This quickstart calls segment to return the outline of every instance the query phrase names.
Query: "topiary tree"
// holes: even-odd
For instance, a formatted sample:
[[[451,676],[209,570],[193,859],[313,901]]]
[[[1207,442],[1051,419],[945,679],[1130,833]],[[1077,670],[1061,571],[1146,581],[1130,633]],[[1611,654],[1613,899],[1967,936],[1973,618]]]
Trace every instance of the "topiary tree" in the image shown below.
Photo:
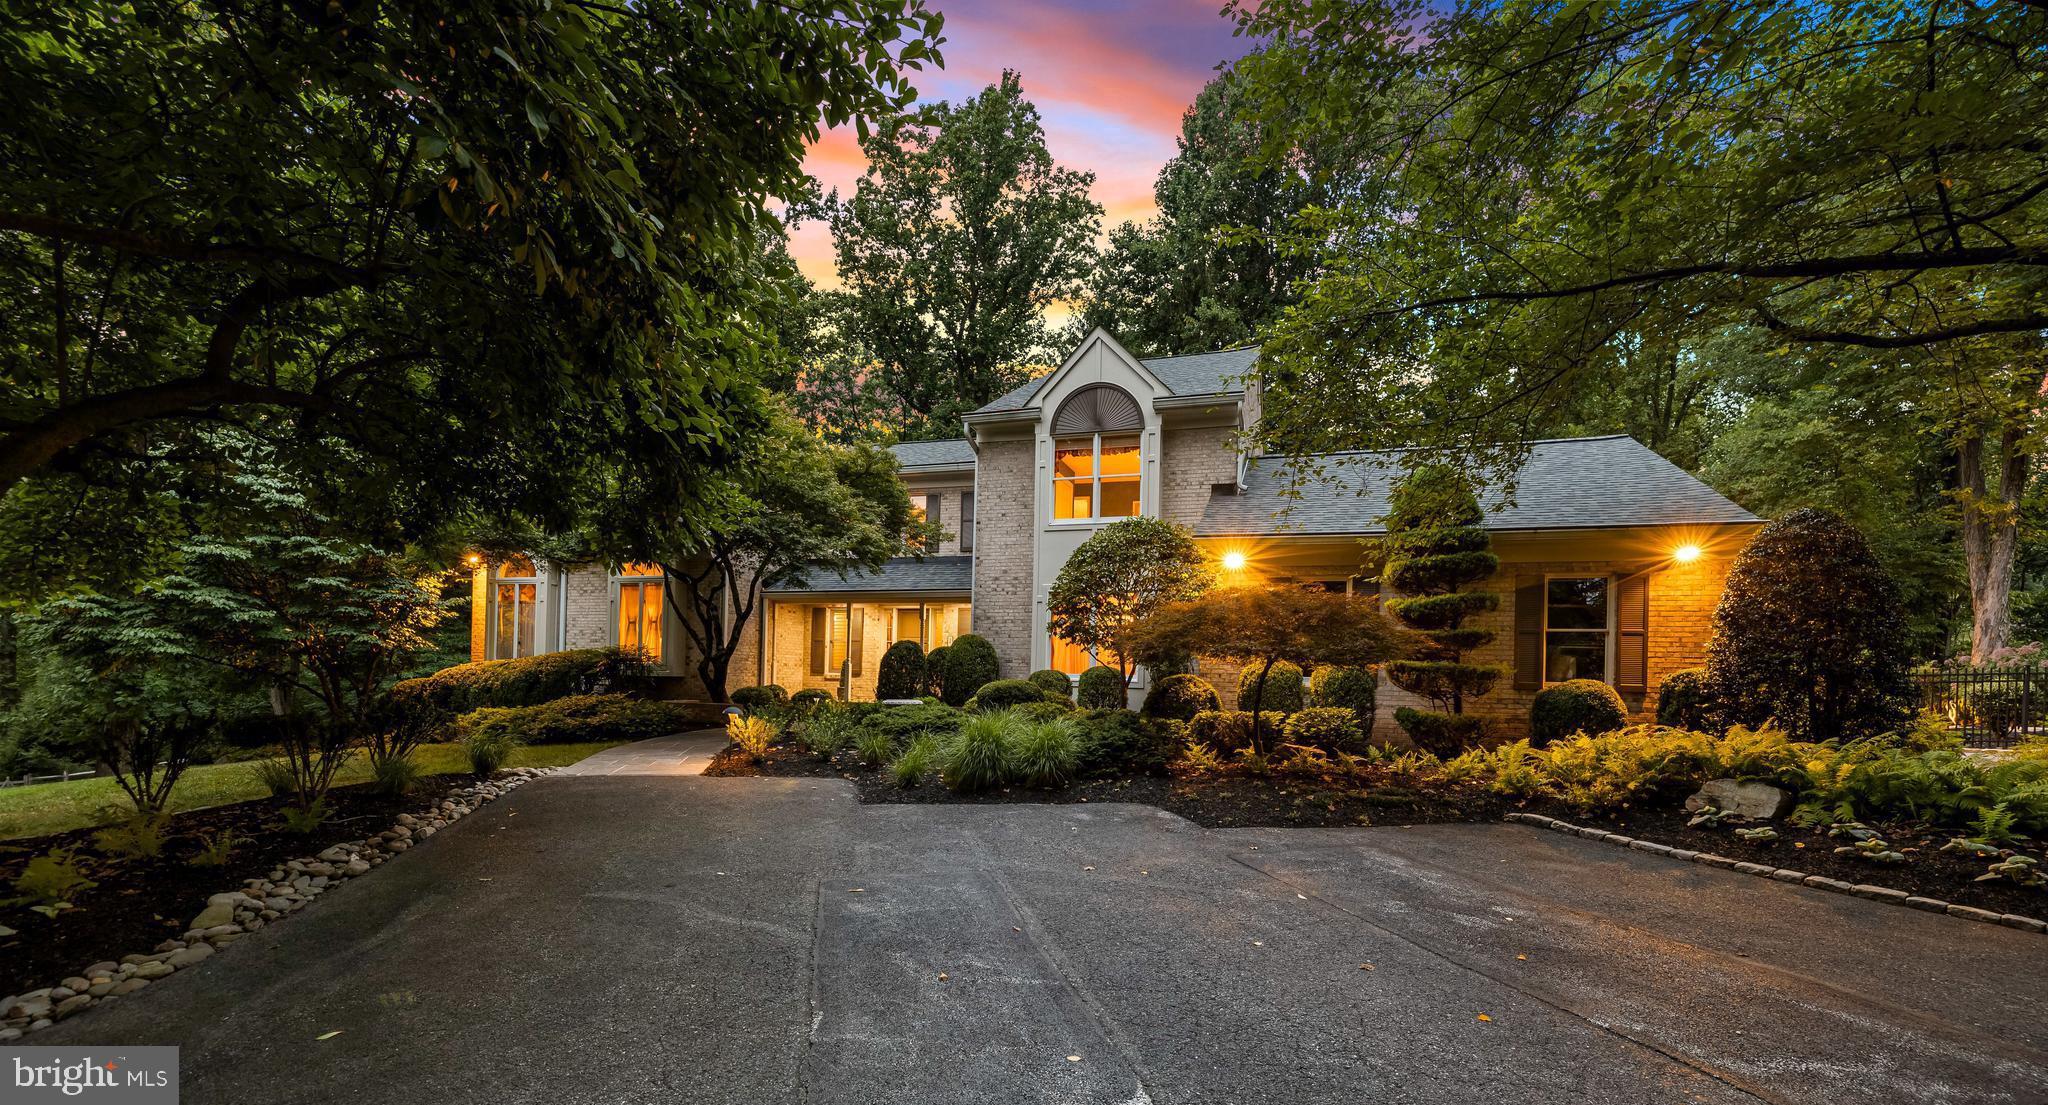
[[[1434,711],[1402,706],[1394,718],[1420,748],[1448,757],[1480,736],[1481,719],[1463,714],[1467,699],[1487,694],[1503,673],[1499,666],[1465,662],[1464,655],[1493,641],[1494,631],[1464,625],[1471,616],[1498,609],[1499,595],[1489,592],[1467,592],[1462,587],[1492,577],[1500,566],[1482,522],[1483,515],[1469,481],[1454,468],[1427,465],[1408,474],[1393,490],[1383,549],[1387,558],[1382,575],[1402,596],[1388,600],[1387,611],[1406,626],[1422,632],[1429,642],[1414,658],[1388,663],[1385,670],[1392,683],[1435,704]]]
[[[1696,731],[1707,730],[1712,723],[1713,706],[1706,668],[1689,668],[1673,672],[1665,678],[1657,690],[1657,724]]]
[[[1177,674],[1156,680],[1143,702],[1142,711],[1146,716],[1189,722],[1197,713],[1220,710],[1220,696],[1212,684],[1194,674]]]
[[[1795,740],[1816,741],[1873,734],[1902,724],[1908,716],[1908,653],[1897,589],[1856,528],[1827,511],[1801,508],[1765,526],[1734,562],[1715,616],[1707,653],[1708,684],[1724,722],[1754,726],[1773,719]]]
[[[1271,665],[1270,671],[1259,665],[1249,665],[1241,671],[1238,684],[1237,701],[1240,709],[1248,707],[1292,714],[1303,707],[1303,673],[1299,666],[1290,662],[1282,661]]]
[[[1048,630],[1052,635],[1088,650],[1102,662],[1116,667],[1127,688],[1136,667],[1119,640],[1131,626],[1170,603],[1194,599],[1210,587],[1214,574],[1188,529],[1159,519],[1140,517],[1116,522],[1097,531],[1066,560],[1047,594]]]
[[[1077,690],[1077,702],[1080,707],[1088,709],[1123,709],[1127,704],[1127,684],[1123,670],[1105,665],[1096,665],[1083,672],[1079,679]]]
[[[1052,669],[1042,669],[1029,674],[1028,680],[1042,689],[1049,695],[1072,701],[1074,689],[1073,682],[1065,673]]]
[[[917,641],[903,640],[892,644],[885,652],[878,668],[876,694],[877,699],[910,699],[922,697],[928,680],[926,656]]]
[[[961,706],[985,684],[997,679],[1000,672],[1000,663],[992,644],[979,635],[965,634],[955,639],[946,649],[945,666],[940,695],[948,705]]]
[[[1418,643],[1416,636],[1384,617],[1369,598],[1289,587],[1246,587],[1215,590],[1194,601],[1171,604],[1128,629],[1123,637],[1134,661],[1148,664],[1152,658],[1190,653],[1259,666],[1262,678],[1283,661],[1298,669],[1322,664],[1362,667],[1406,656]],[[1254,742],[1265,739],[1260,727],[1261,703],[1253,701],[1251,715]]]
[[[1626,727],[1626,710],[1620,695],[1609,685],[1599,680],[1574,679],[1546,688],[1537,694],[1532,705],[1530,742],[1535,747],[1545,747],[1553,741],[1580,732],[1595,736]]]
[[[1313,707],[1338,707],[1352,710],[1364,732],[1370,734],[1376,714],[1377,673],[1368,669],[1324,665],[1313,670],[1309,683],[1309,701]]]

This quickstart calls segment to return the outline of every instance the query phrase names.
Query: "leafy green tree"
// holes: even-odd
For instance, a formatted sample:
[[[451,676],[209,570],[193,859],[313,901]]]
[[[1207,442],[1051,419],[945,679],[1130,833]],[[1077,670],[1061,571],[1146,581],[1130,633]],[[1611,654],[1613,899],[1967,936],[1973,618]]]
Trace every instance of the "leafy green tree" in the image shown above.
[[[1291,286],[1312,271],[1312,256],[1281,251],[1275,239],[1293,217],[1328,192],[1311,160],[1297,155],[1278,165],[1255,160],[1265,145],[1261,125],[1242,114],[1237,76],[1227,71],[1207,83],[1183,117],[1178,153],[1161,168],[1153,191],[1159,214],[1144,223],[1124,222],[1110,231],[1108,249],[1090,280],[1072,329],[1076,339],[1100,326],[1140,355],[1198,352],[1248,343],[1293,300]]]
[[[889,558],[913,552],[936,540],[936,527],[915,520],[892,454],[871,445],[832,445],[818,438],[786,414],[777,414],[754,459],[703,477],[687,507],[667,497],[664,481],[621,486],[613,500],[599,508],[592,521],[593,554],[609,563],[644,562],[660,565],[666,578],[665,598],[680,620],[707,694],[723,702],[731,659],[761,602],[763,589],[796,584],[812,571],[832,571],[844,577],[877,569]]]
[[[1006,71],[1000,81],[959,106],[942,101],[880,128],[861,143],[870,166],[849,200],[827,205],[844,292],[836,325],[866,373],[862,384],[874,404],[908,438],[956,435],[958,416],[1001,395],[1026,378],[1025,367],[1050,356],[1045,309],[1075,295],[1092,264],[1101,209],[1087,194],[1094,177],[1054,164],[1036,108],[1024,98],[1018,75]]]
[[[1495,442],[1530,437],[1614,372],[1633,335],[1702,335],[1742,325],[1796,349],[1863,351],[1873,372],[1905,389],[1955,463],[1954,485],[1973,607],[1973,652],[2001,644],[2022,503],[2039,439],[2038,398],[2048,317],[2048,87],[2035,43],[2048,33],[2048,12],[2037,5],[1848,0],[1804,5],[1627,0],[1604,4],[1461,6],[1436,15],[1407,0],[1377,0],[1335,7],[1312,0],[1282,0],[1237,10],[1242,29],[1268,46],[1239,63],[1253,117],[1275,125],[1274,148],[1334,144],[1362,174],[1344,198],[1298,221],[1292,243],[1319,256],[1318,279],[1264,347],[1268,399],[1260,435],[1271,452]]]
[[[1118,670],[1127,689],[1137,664],[1121,650],[1120,637],[1134,625],[1169,604],[1195,599],[1212,585],[1214,570],[1187,528],[1160,519],[1136,517],[1102,527],[1069,556],[1047,592],[1048,633],[1083,648]]]
[[[0,362],[0,493],[48,477],[120,492],[142,457],[164,457],[195,423],[227,419],[264,432],[336,487],[327,503],[417,522],[460,509],[562,521],[597,475],[622,461],[684,498],[700,470],[726,462],[758,416],[750,386],[763,358],[756,273],[748,264],[769,202],[803,195],[802,157],[821,125],[889,118],[914,96],[905,72],[932,58],[941,20],[916,0],[827,0],[806,4],[476,2],[302,5],[34,0],[11,8],[0,46]]]
[[[1394,717],[1419,747],[1447,757],[1480,735],[1481,719],[1464,714],[1467,699],[1485,695],[1503,674],[1498,666],[1467,662],[1464,655],[1493,641],[1494,631],[1464,624],[1473,616],[1498,609],[1499,596],[1493,592],[1464,590],[1464,586],[1491,578],[1499,568],[1477,499],[1463,474],[1446,466],[1427,466],[1410,472],[1393,489],[1384,544],[1386,559],[1381,576],[1402,594],[1387,601],[1388,612],[1405,625],[1422,633],[1430,643],[1413,658],[1388,663],[1385,674],[1396,686],[1433,702],[1435,711],[1400,706]]]
[[[1909,717],[1906,643],[1896,590],[1859,532],[1838,516],[1819,510],[1801,508],[1767,525],[1736,559],[1715,615],[1706,658],[1710,693],[1722,721],[1753,726],[1773,720],[1795,739],[1816,741],[1873,736],[1903,723]]]
[[[1214,589],[1193,600],[1166,605],[1126,630],[1119,640],[1135,662],[1148,664],[1192,654],[1256,667],[1254,686],[1263,686],[1277,664],[1287,663],[1302,671],[1318,666],[1365,667],[1405,657],[1421,643],[1413,634],[1390,621],[1368,598],[1288,587],[1233,587]],[[1263,704],[1256,698],[1250,703],[1254,746],[1267,750],[1261,719]]]

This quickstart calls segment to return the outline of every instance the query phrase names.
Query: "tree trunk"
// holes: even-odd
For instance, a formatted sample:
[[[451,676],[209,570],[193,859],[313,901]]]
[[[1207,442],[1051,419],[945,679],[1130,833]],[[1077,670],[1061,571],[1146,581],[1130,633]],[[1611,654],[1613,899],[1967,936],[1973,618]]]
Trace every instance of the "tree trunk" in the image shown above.
[[[1960,443],[1958,454],[1963,543],[1972,604],[1971,660],[1980,664],[2008,642],[2009,609],[2018,544],[2018,508],[2029,472],[2022,429],[2009,426],[2002,433],[1997,452],[1998,486],[1994,491],[1987,486],[1985,443],[1980,433],[1972,432]]]
[[[1255,750],[1262,754],[1266,753],[1267,745],[1262,736],[1260,723],[1265,685],[1271,670],[1276,662],[1276,658],[1268,658],[1265,662],[1254,690],[1252,708],[1252,740]]]

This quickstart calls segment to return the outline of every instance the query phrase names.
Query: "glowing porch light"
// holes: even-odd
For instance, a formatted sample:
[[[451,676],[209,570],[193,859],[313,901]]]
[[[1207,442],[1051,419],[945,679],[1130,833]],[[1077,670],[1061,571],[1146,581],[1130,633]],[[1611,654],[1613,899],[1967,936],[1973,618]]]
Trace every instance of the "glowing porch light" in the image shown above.
[[[1234,550],[1222,554],[1221,565],[1226,571],[1233,572],[1243,571],[1247,564],[1247,559],[1244,552]]]
[[[1680,564],[1687,564],[1697,561],[1704,554],[1702,549],[1698,544],[1688,543],[1678,546],[1672,553],[1674,561]]]

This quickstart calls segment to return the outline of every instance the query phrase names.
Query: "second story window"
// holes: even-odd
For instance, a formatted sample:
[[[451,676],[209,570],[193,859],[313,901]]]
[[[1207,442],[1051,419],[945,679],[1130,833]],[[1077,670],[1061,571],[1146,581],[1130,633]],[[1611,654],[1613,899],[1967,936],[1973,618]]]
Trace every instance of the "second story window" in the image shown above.
[[[1140,513],[1139,487],[1140,483],[1139,434],[1095,434],[1084,437],[1062,438],[1054,442],[1053,517],[1059,520],[1078,520],[1133,517]]]

